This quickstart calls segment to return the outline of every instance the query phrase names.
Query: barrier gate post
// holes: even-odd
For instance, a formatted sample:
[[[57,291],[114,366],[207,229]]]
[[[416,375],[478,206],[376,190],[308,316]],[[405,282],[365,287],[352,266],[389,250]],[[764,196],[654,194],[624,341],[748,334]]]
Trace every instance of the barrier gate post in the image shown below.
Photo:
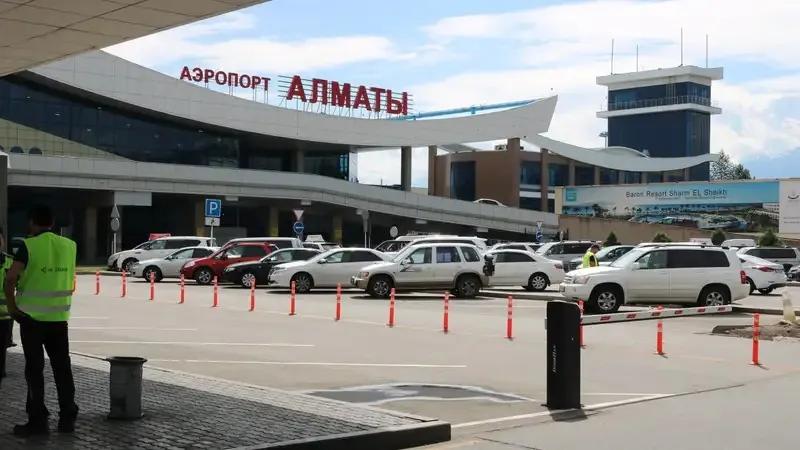
[[[580,319],[580,311],[576,303],[561,301],[549,301],[547,305],[546,331],[547,335],[547,397],[545,406],[551,409],[577,409],[581,407],[580,398],[580,345],[579,341]]]

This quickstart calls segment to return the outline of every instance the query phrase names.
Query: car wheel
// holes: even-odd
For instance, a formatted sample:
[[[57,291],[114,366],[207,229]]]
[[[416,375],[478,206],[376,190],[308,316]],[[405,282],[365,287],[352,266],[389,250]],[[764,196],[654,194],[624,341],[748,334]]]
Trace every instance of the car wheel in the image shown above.
[[[302,273],[295,274],[292,278],[295,284],[295,293],[306,293],[310,291],[313,287],[313,280],[311,276],[304,272],[300,272]]]
[[[163,278],[162,273],[158,267],[152,266],[148,266],[143,272],[143,277],[146,281],[150,281],[151,273],[155,282],[160,282]]]
[[[208,268],[202,268],[197,270],[195,274],[194,278],[197,283],[201,285],[208,285],[212,283],[214,276],[213,272]]]
[[[240,284],[245,288],[251,288],[251,287],[255,282],[256,284],[256,278],[255,273],[247,271],[249,272],[244,272],[241,276],[240,280]]]
[[[587,307],[589,311],[603,314],[614,313],[620,308],[623,302],[623,293],[618,287],[610,286],[601,286],[593,291],[590,297]]]
[[[534,273],[529,279],[528,286],[528,290],[533,291],[540,292],[545,290],[549,284],[549,279],[545,274],[541,273]]]
[[[767,288],[765,289],[758,289],[758,292],[763,295],[769,295],[773,290],[773,288]]]
[[[125,260],[124,261],[121,266],[121,270],[127,273],[131,273],[133,265],[137,263],[139,261],[134,258],[129,258]]]
[[[700,294],[698,302],[698,306],[722,306],[730,303],[730,297],[726,289],[718,286],[711,286],[705,288]]]
[[[749,284],[749,295],[752,295],[757,289],[755,284],[752,279],[748,278],[747,280]]]
[[[480,291],[481,287],[481,283],[479,278],[473,275],[463,275],[457,280],[456,287],[456,292],[458,292],[458,296],[464,298],[473,298],[477,296]]]
[[[393,283],[390,277],[386,276],[375,276],[369,281],[367,290],[368,294],[374,298],[389,298],[391,290],[393,286]]]

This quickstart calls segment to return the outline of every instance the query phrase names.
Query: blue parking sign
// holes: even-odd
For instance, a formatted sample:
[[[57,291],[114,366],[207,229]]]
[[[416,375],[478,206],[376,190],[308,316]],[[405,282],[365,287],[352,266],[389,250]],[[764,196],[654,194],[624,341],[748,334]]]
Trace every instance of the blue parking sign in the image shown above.
[[[205,199],[205,217],[220,218],[222,210],[222,200],[218,199]]]

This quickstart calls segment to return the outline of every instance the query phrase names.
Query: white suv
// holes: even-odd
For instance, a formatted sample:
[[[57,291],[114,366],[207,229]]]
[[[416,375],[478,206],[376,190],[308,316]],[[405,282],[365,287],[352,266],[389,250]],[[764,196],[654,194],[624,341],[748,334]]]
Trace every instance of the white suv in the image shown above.
[[[392,288],[399,290],[412,290],[449,289],[454,295],[466,298],[476,297],[483,286],[487,286],[489,281],[487,273],[491,273],[489,262],[485,262],[475,245],[443,243],[441,244],[413,244],[404,249],[390,262],[372,264],[361,269],[351,280],[352,285],[377,298],[387,298]]]
[[[568,273],[559,289],[566,298],[575,300],[586,299],[588,312],[607,313],[615,312],[623,303],[689,303],[701,306],[723,305],[748,296],[749,287],[747,277],[735,252],[719,247],[688,246],[636,247],[610,265],[576,270]]]
[[[108,269],[115,270],[123,270],[127,272],[131,272],[134,264],[141,261],[166,257],[179,249],[187,247],[216,247],[216,240],[212,238],[195,236],[169,236],[145,242],[137,246],[130,250],[126,250],[110,255],[107,261]]]

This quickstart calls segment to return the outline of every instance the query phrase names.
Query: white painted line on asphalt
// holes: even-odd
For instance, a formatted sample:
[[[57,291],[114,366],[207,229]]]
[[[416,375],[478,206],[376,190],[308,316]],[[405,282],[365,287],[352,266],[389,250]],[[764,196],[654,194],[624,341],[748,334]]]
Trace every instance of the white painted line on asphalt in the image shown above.
[[[242,346],[265,347],[315,347],[315,344],[302,344],[280,343],[248,343],[226,342],[194,342],[172,341],[123,341],[119,340],[115,341],[107,340],[72,340],[71,338],[70,343],[88,343],[111,344],[151,345],[179,345],[202,346]]]
[[[573,410],[548,410],[548,411],[495,418],[478,421],[468,422],[452,425],[452,428],[465,428],[484,425],[527,419],[539,417],[548,416],[556,412],[564,412]],[[663,398],[681,395],[680,392],[676,394],[661,394],[647,395],[630,399],[600,403],[586,406],[581,410],[594,410],[636,403]]]
[[[169,328],[147,327],[117,327],[113,326],[101,327],[96,327],[92,326],[86,327],[79,326],[77,327],[70,327],[69,330],[133,330],[156,331],[199,331],[195,328]]]
[[[402,368],[467,368],[467,365],[447,365],[425,364],[404,364],[382,363],[357,363],[335,362],[310,362],[260,361],[238,360],[207,360],[185,359],[148,359],[149,362],[174,362],[197,363],[222,364],[241,364],[264,365],[285,365],[290,366],[294,365],[301,366],[331,366],[354,367],[379,367]]]

